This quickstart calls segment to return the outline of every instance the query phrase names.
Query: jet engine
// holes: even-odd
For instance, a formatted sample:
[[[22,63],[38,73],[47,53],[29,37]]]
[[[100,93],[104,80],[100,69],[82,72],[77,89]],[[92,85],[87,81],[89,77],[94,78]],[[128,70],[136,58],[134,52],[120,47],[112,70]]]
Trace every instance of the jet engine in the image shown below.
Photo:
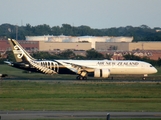
[[[94,77],[100,77],[107,78],[110,74],[110,70],[106,68],[102,68],[104,69],[95,69],[94,72]]]

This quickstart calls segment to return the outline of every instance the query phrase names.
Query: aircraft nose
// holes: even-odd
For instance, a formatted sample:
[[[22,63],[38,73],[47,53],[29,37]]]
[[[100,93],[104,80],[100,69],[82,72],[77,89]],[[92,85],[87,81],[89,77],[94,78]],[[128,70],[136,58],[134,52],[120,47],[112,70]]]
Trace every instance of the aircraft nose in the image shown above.
[[[157,73],[158,72],[156,68],[154,68],[154,73]]]

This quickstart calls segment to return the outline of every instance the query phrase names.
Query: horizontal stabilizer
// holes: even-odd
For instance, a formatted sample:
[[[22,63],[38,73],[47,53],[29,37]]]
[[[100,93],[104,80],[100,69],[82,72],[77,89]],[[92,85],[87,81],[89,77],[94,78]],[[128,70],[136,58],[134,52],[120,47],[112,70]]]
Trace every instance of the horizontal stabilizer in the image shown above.
[[[3,62],[9,65],[12,65],[12,63],[8,61],[5,61]]]

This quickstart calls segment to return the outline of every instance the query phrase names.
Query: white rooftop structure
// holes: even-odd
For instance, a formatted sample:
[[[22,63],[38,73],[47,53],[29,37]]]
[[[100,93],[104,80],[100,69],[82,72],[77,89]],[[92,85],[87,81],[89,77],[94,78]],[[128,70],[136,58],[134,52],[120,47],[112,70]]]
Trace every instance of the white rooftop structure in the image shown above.
[[[134,37],[117,37],[101,36],[103,37],[95,36],[76,36],[78,37],[72,36],[66,36],[62,35],[58,36],[46,35],[42,36],[26,36],[26,40],[29,41],[44,41],[59,42],[91,42],[91,48],[95,48],[95,43],[98,42],[132,42],[133,38]]]

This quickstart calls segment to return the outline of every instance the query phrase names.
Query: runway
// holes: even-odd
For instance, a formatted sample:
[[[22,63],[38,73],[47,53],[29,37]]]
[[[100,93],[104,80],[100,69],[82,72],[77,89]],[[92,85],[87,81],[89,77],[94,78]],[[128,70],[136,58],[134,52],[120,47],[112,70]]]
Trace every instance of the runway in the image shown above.
[[[65,79],[21,79],[23,78],[15,79],[11,78],[9,79],[5,78],[7,79],[2,79],[1,82],[4,81],[30,81],[45,82],[62,82],[62,83],[66,82],[70,83],[75,82],[103,82],[118,83],[116,82],[129,83],[127,82],[132,83],[161,83],[161,78],[157,80],[153,79],[148,78],[150,79],[146,80],[148,79],[145,80],[135,79],[134,80],[130,79],[112,79],[114,80],[109,79],[105,80],[107,79],[92,79],[82,80],[68,79],[63,80]]]
[[[73,118],[77,119],[82,118],[107,118],[107,115],[110,115],[110,118],[161,118],[161,112],[101,112],[83,111],[0,111],[0,114],[1,120],[18,120],[23,119],[27,120],[34,119],[61,119],[63,118],[68,119]]]

